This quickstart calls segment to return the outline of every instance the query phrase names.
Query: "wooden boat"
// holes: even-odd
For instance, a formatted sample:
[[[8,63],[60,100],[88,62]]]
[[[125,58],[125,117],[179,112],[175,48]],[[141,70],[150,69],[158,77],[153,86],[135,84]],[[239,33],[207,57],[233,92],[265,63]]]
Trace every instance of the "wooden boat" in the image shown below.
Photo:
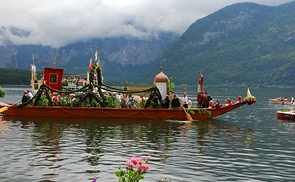
[[[114,108],[92,107],[73,107],[51,106],[26,106],[20,107],[16,105],[10,107],[5,111],[1,113],[8,116],[33,117],[48,117],[55,118],[53,117],[62,118],[109,118],[136,119],[147,119],[180,120],[187,120],[186,114],[182,108],[173,109],[171,108]],[[218,108],[205,108],[207,109],[194,108],[188,109],[188,112],[194,120],[199,120],[211,118],[224,114],[230,111],[240,107],[245,104],[253,104],[254,102],[243,101],[229,106],[225,106]]]
[[[269,99],[269,103],[272,104],[277,104],[286,105],[290,105],[294,103],[294,99],[292,98],[293,99],[289,99],[281,97],[279,98],[273,98]]]
[[[32,89],[35,94],[33,98],[19,105],[16,104],[0,106],[0,113],[8,116],[23,117],[39,117],[62,118],[83,118],[128,119],[145,119],[178,120],[198,120],[212,118],[221,115],[238,108],[245,104],[253,105],[256,101],[255,97],[251,95],[249,88],[246,97],[235,104],[218,108],[202,108],[196,106],[188,109],[183,107],[173,108],[166,108],[162,99],[169,94],[168,90],[168,78],[163,72],[161,67],[160,73],[155,76],[154,85],[147,89],[133,90],[129,90],[126,84],[125,89],[114,88],[103,83],[102,78],[102,72],[98,61],[94,62],[90,61],[90,69],[88,77],[89,83],[83,87],[76,90],[66,90],[61,87],[63,70],[55,67],[55,62],[52,68],[44,67],[44,77],[42,81],[35,80],[35,71],[34,60],[33,58],[32,71],[32,79],[31,81]],[[114,97],[109,95],[107,99],[103,90],[107,91],[110,93],[118,93],[127,95],[138,94],[150,93],[149,99],[145,100],[144,106],[139,107],[132,107],[124,105],[120,107],[114,105]],[[62,103],[58,102],[56,103],[54,99],[56,93],[68,95],[67,100],[71,94],[78,94],[76,100]],[[203,92],[203,74],[200,75],[198,94]],[[158,101],[154,102],[154,97],[156,97]]]
[[[295,120],[295,110],[280,110],[282,111],[277,111],[277,118],[283,120],[293,120],[291,121]]]

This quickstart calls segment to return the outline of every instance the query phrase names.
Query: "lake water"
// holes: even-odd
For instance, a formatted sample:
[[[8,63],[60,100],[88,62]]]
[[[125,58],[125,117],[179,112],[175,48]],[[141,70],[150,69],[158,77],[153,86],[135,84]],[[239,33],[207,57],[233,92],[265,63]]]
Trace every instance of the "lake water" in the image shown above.
[[[3,117],[4,122],[0,127],[1,132],[0,137],[0,182],[29,182],[36,181],[49,182],[53,181],[74,182],[91,181],[95,178],[99,181],[113,182],[118,180],[114,173],[120,166],[124,166],[125,162],[133,156],[152,156],[149,162],[151,170],[144,175],[144,181],[157,181],[166,177],[172,181],[251,181],[295,181],[295,125],[293,122],[277,120],[275,111],[290,107],[285,105],[269,105],[268,98],[283,96],[290,97],[295,96],[295,89],[266,88],[250,89],[251,93],[257,98],[257,103],[252,106],[246,105],[233,111],[210,120],[194,121],[130,120],[76,119],[26,118]],[[228,97],[234,100],[240,95],[245,98],[247,88],[230,89],[221,92],[217,89],[207,89],[213,98],[223,101]],[[1,86],[8,91],[4,98],[0,98],[0,102],[16,103],[21,99],[23,91],[30,86]],[[195,100],[196,91],[187,89],[189,97]],[[179,95],[182,90],[176,90]]]

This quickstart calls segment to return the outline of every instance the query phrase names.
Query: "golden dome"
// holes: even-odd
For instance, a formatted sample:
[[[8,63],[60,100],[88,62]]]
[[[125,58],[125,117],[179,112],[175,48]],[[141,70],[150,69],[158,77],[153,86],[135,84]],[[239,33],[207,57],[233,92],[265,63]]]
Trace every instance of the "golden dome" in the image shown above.
[[[157,82],[168,82],[169,80],[169,78],[164,74],[162,70],[162,65],[160,68],[160,72],[156,75],[154,81]]]

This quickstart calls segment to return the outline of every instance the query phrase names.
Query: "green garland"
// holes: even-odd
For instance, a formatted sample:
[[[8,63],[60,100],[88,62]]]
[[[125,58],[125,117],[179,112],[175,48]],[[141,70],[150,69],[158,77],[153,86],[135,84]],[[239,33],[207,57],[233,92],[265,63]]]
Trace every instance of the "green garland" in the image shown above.
[[[46,84],[41,84],[40,88],[33,98],[26,102],[19,105],[21,107],[29,105],[40,106],[54,106],[54,104],[50,92],[54,92],[58,94],[65,94],[67,95],[79,92],[82,94],[76,96],[75,102],[74,102],[68,98],[63,100],[60,100],[59,105],[62,106],[68,106],[78,107],[82,106],[87,107],[96,107],[99,105],[102,107],[114,107],[115,103],[115,99],[114,101],[108,99],[104,100],[105,96],[101,89],[103,89],[109,92],[113,92],[129,94],[149,92],[153,92],[157,93],[158,98],[161,105],[164,104],[160,93],[158,87],[154,86],[145,89],[135,90],[128,90],[109,86],[103,83],[102,76],[102,70],[100,66],[95,61],[92,65],[92,69],[89,73],[89,83],[81,88],[73,90],[62,86],[60,90],[55,89]],[[151,97],[150,96],[148,103],[140,103],[144,105],[152,103]],[[96,95],[93,91],[95,87],[100,95]],[[96,74],[97,79],[94,78]]]

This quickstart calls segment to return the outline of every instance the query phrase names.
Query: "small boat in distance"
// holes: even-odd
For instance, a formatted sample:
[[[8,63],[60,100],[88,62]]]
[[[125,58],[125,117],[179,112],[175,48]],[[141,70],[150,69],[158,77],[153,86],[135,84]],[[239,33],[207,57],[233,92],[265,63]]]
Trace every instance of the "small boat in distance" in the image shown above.
[[[284,97],[278,97],[280,98],[275,98],[269,99],[269,103],[272,104],[278,104],[285,105],[289,105],[293,104],[295,100],[294,100],[293,96],[292,99],[288,99]]]
[[[277,118],[281,120],[288,120],[295,121],[295,110],[291,109],[287,109],[289,110],[283,110],[277,111]]]

